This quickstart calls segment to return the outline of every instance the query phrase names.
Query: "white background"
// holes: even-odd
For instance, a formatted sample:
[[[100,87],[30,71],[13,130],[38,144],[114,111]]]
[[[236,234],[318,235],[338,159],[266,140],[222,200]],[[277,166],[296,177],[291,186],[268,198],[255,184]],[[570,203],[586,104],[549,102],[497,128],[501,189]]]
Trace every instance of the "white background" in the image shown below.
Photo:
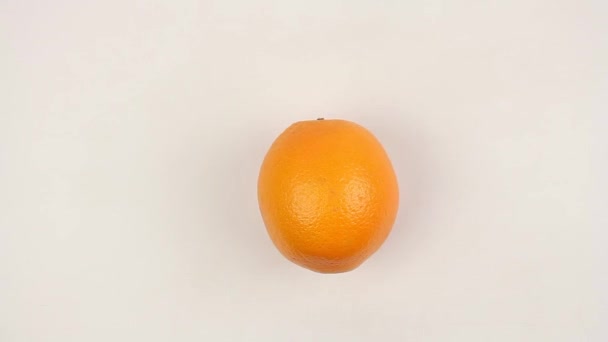
[[[282,1],[68,1],[1,0],[0,5],[0,342],[58,341],[506,341],[608,341],[607,217],[599,197],[608,189],[599,179],[606,170],[604,134],[608,131],[608,6],[605,1],[546,0]],[[256,186],[258,168],[271,141],[292,122],[319,117],[351,119],[369,128],[382,142],[392,158],[401,185],[402,205],[393,232],[381,250],[354,272],[336,275],[320,275],[288,263],[271,244],[257,209]]]

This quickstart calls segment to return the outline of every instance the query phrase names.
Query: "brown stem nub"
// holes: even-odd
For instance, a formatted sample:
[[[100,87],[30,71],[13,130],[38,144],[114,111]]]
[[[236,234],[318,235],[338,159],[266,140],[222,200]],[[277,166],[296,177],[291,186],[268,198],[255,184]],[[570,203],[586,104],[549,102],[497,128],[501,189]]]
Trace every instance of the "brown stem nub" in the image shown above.
[[[317,120],[324,120],[324,118],[317,118]]]

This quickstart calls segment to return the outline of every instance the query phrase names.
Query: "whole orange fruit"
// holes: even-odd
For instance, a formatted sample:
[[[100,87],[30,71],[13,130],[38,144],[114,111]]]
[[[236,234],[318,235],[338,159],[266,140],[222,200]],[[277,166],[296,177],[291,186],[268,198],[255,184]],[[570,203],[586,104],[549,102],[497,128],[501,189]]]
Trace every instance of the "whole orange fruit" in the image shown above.
[[[357,124],[343,120],[327,120],[320,119],[294,123],[275,140],[262,163],[258,183],[258,199],[261,213],[268,232],[275,245],[284,256],[295,263],[311,270],[324,273],[335,273],[349,271],[359,266],[380,247],[390,232],[397,213],[399,198],[397,179],[391,163],[381,144],[369,131]]]

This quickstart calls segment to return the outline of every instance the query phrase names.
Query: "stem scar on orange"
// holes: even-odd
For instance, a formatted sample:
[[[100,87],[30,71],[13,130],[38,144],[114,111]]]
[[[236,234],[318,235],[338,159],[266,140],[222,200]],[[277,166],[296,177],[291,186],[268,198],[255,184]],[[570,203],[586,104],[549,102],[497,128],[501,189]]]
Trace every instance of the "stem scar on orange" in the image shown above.
[[[296,264],[314,271],[324,273],[336,273],[350,271],[359,266],[379,248],[391,231],[398,209],[399,195],[397,179],[390,160],[379,141],[365,128],[355,123],[343,120],[330,120],[319,119],[294,123],[274,141],[263,161],[258,180],[258,198],[260,210],[269,235],[275,245],[284,256]]]

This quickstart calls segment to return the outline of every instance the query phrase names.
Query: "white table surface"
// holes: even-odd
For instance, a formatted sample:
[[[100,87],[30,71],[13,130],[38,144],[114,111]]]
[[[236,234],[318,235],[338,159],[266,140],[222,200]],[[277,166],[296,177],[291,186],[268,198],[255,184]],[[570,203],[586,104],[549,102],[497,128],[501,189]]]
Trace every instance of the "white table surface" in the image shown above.
[[[4,0],[0,2],[0,342],[67,341],[439,341],[608,341],[607,215],[600,198],[608,189],[599,176],[607,174],[605,134],[608,130],[608,4],[604,1],[544,0],[486,1],[332,1],[133,1],[32,1]],[[336,275],[319,275],[291,264],[278,253],[267,236],[257,208],[256,183],[260,162],[273,139],[292,122],[319,117],[351,119],[371,129],[382,142],[393,160],[401,184],[402,204],[393,232],[381,250],[354,272]]]

